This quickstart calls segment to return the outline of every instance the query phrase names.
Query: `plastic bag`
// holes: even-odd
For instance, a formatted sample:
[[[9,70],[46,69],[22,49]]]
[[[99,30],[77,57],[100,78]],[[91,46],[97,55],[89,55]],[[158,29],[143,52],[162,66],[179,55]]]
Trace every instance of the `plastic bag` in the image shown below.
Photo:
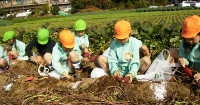
[[[64,78],[64,76],[59,73],[55,70],[53,70],[53,71],[46,67],[42,65],[39,65],[38,70],[39,75],[42,76],[48,76],[58,79]]]
[[[138,75],[136,78],[139,80],[154,80],[158,81],[165,80],[169,81],[171,79],[171,75],[175,74],[174,73],[171,68],[174,65],[172,64],[171,64],[169,60],[170,60],[170,54],[168,50],[167,49],[163,49],[153,62],[150,66],[146,73],[144,74],[146,75]],[[168,53],[167,58],[165,58],[164,53],[165,50]]]
[[[97,78],[101,77],[105,75],[107,75],[107,73],[105,72],[106,71],[101,68],[97,68],[97,67],[93,69],[90,76],[92,77],[90,78]]]
[[[55,70],[52,71],[47,74],[51,77],[58,79],[64,78],[64,76],[60,74]]]

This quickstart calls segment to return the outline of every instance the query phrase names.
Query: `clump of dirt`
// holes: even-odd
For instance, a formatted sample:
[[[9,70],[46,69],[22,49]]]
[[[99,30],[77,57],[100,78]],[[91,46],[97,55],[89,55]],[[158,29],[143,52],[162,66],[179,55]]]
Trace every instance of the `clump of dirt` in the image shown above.
[[[160,101],[155,98],[155,93],[154,89],[155,89],[152,85],[162,84],[164,82],[157,82],[153,81],[145,82],[140,82],[135,80],[130,84],[123,83],[119,82],[111,77],[107,76],[102,77],[97,79],[88,78],[91,71],[94,67],[94,64],[90,63],[84,65],[83,70],[83,77],[82,81],[70,81],[64,78],[60,80],[54,78],[48,77],[41,77],[37,72],[37,65],[30,62],[20,61],[11,64],[11,66],[9,70],[1,74],[0,75],[0,105],[7,104],[23,105],[30,104],[131,104],[129,105],[136,104],[145,104],[149,105],[154,104],[177,104],[182,103],[189,104],[189,103],[193,104],[197,104],[200,102],[199,98],[200,90],[197,88],[191,88],[191,85],[187,85],[184,81],[169,82],[165,82],[166,94],[163,95],[164,99]],[[32,81],[26,81],[26,78],[32,75],[35,77]],[[9,90],[5,90],[5,86],[9,86],[7,85],[12,84]]]
[[[26,61],[28,62],[22,61],[11,61],[10,63],[10,67],[6,74],[10,75],[11,73],[12,76],[21,75],[38,75],[36,71],[37,71],[38,66],[35,64],[31,62]]]
[[[6,83],[10,78],[6,76],[0,74],[0,89],[3,88],[4,84],[6,84]]]

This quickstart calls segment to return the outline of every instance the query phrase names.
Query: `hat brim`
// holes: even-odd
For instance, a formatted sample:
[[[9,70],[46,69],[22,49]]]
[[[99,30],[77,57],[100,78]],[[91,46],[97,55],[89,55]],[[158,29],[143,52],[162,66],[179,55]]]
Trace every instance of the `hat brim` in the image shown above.
[[[8,41],[10,39],[3,39],[4,42]]]
[[[74,29],[77,31],[83,31],[87,28],[80,28],[78,29]]]
[[[38,40],[38,43],[42,45],[44,45],[48,43],[48,40],[44,41],[42,41]]]
[[[124,39],[130,36],[129,35],[129,34],[125,35],[115,35],[115,38],[118,39]]]
[[[181,33],[181,36],[184,38],[191,38],[195,37],[198,33]]]
[[[75,44],[70,44],[72,45],[62,45],[66,48],[74,48]]]

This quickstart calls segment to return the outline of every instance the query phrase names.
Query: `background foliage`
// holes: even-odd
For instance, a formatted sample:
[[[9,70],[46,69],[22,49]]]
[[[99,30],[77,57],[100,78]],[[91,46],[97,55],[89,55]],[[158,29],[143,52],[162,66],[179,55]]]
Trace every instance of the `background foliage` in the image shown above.
[[[164,6],[170,3],[171,0],[71,0],[72,4],[72,5],[75,9],[75,12],[85,8],[87,5],[91,5],[99,8],[104,10],[107,9],[127,9],[140,8],[144,8],[149,6],[152,5]]]
[[[0,8],[0,16],[5,16],[6,15],[6,11],[2,8]]]
[[[55,6],[51,9],[51,13],[54,15],[58,15],[58,11],[60,11],[60,10],[59,6]]]

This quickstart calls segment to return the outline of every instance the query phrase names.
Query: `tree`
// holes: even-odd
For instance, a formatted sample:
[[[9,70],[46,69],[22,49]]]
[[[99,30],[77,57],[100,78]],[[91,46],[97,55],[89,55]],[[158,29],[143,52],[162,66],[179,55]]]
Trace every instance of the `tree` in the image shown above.
[[[6,15],[6,11],[2,8],[0,8],[0,16],[5,16]]]
[[[109,9],[113,8],[114,5],[113,4],[112,0],[100,0],[101,5],[102,9]]]
[[[80,11],[78,10],[82,9],[86,7],[86,3],[85,0],[71,0],[72,7],[73,7],[75,12]]]
[[[44,4],[42,8],[43,15],[44,15],[48,14],[49,10],[50,10],[48,4]]]
[[[155,3],[158,5],[163,5],[163,6],[168,4],[168,0],[155,0]]]
[[[129,9],[133,8],[134,6],[132,2],[130,1],[132,0],[128,0],[126,3],[126,7]]]
[[[54,15],[58,15],[58,11],[60,11],[60,10],[59,6],[56,6],[52,8],[51,13]]]

